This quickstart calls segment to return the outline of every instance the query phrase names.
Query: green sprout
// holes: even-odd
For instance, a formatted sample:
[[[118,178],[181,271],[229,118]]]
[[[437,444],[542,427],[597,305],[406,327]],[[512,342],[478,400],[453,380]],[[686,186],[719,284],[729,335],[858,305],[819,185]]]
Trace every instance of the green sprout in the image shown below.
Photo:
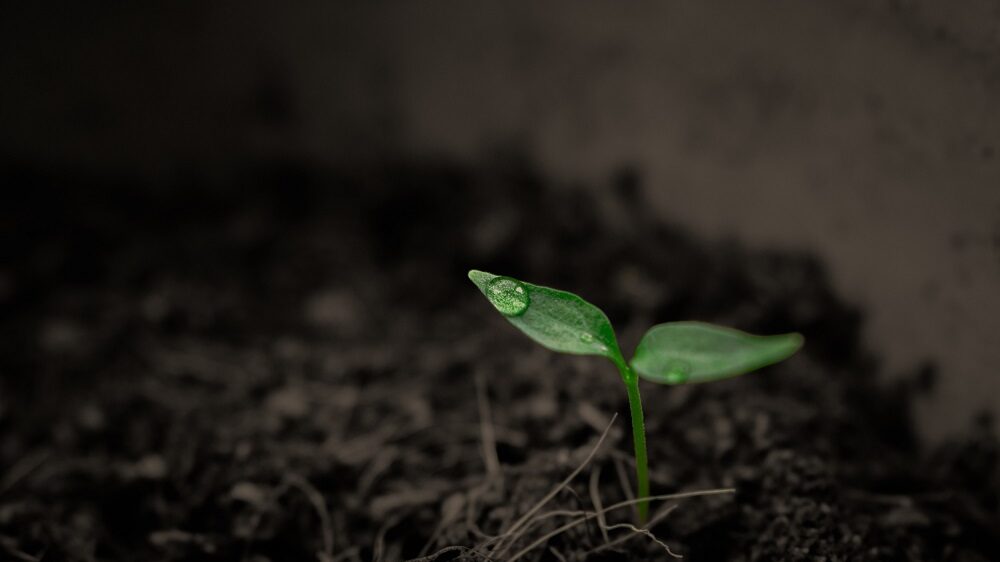
[[[803,337],[797,333],[767,336],[757,336],[733,329],[695,321],[663,323],[650,328],[640,341],[630,362],[626,362],[619,348],[614,331],[606,315],[598,308],[574,294],[472,269],[467,275],[499,312],[512,324],[538,343],[553,351],[574,354],[604,356],[617,367],[626,387],[631,415],[639,499],[649,497],[648,466],[643,412],[638,383],[639,378],[658,383],[672,385],[713,381],[743,374],[786,359],[802,347]],[[639,520],[644,523],[648,514],[648,501],[639,504]]]

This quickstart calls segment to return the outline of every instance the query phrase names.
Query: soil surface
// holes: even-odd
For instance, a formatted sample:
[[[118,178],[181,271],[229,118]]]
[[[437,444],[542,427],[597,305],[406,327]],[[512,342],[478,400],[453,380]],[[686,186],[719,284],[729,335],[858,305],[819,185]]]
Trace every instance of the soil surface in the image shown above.
[[[822,265],[808,255],[751,250],[734,243],[707,244],[652,219],[633,175],[625,172],[600,205],[584,189],[553,185],[515,158],[481,170],[431,162],[345,175],[290,165],[255,170],[233,188],[203,185],[169,189],[74,182],[28,173],[7,174],[27,199],[1,207],[3,256],[0,269],[0,558],[14,560],[383,560],[666,560],[674,553],[690,560],[1000,560],[1000,444],[986,417],[960,439],[928,451],[914,433],[909,410],[915,394],[932,391],[936,374],[930,367],[891,384],[879,379],[877,353],[864,345],[863,312],[833,294]],[[537,346],[505,322],[465,277],[473,267],[575,292],[608,312],[626,351],[655,322],[697,318],[759,333],[802,332],[807,346],[791,360],[748,376],[711,384],[677,387],[643,385],[653,494],[733,488],[734,492],[653,503],[651,533],[639,533],[628,505],[589,515],[629,499],[634,483],[625,391],[612,365],[598,358],[557,355]]]

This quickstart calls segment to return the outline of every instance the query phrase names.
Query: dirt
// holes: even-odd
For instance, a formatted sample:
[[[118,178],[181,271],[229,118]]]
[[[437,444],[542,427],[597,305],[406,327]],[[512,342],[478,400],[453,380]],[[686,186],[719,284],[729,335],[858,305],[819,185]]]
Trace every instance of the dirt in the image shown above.
[[[9,169],[6,182],[28,195],[1,208],[4,259],[0,271],[0,558],[15,560],[293,560],[512,559],[524,549],[522,560],[664,560],[673,552],[690,560],[1000,560],[1000,449],[991,419],[984,416],[960,438],[931,449],[915,435],[909,411],[916,395],[934,391],[934,367],[886,381],[863,333],[864,312],[834,294],[821,263],[809,255],[744,248],[738,242],[706,243],[648,216],[642,188],[628,171],[599,203],[589,190],[554,184],[514,157],[475,169],[444,163],[405,163],[345,174],[295,165],[259,167],[226,187],[179,177],[163,186],[136,186],[125,180],[84,181]],[[625,392],[612,365],[597,358],[560,356],[537,347],[498,316],[465,277],[473,266],[576,292],[607,311],[628,350],[648,327],[660,321],[698,318],[765,334],[797,330],[807,336],[805,350],[790,360],[746,377],[687,387],[644,386],[653,494],[733,488],[735,492],[653,503],[652,537],[623,526],[635,522],[631,507],[608,510],[605,522],[575,514],[626,500],[634,487]],[[513,534],[514,522],[555,488],[559,491]],[[556,486],[577,468],[581,471],[566,487]]]

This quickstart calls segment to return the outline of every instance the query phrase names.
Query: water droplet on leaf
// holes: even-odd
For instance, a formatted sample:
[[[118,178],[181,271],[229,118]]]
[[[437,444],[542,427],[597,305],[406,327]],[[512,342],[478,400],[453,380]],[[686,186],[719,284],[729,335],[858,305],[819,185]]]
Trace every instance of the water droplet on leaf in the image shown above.
[[[592,334],[584,332],[580,334],[580,340],[586,343],[591,343],[594,341],[594,337]]]
[[[513,279],[499,276],[488,284],[486,293],[489,300],[500,313],[506,316],[519,316],[527,310],[529,303],[529,297],[526,289],[523,284]]]
[[[688,377],[688,373],[687,370],[679,366],[672,366],[665,376],[666,382],[670,384],[681,384],[687,381]]]

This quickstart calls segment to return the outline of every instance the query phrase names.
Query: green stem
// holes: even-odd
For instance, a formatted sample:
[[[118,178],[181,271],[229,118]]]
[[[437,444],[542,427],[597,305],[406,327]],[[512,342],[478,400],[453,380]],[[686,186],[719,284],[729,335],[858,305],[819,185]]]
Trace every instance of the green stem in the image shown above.
[[[619,370],[626,386],[629,402],[636,464],[637,486],[637,499],[649,498],[648,465],[645,436],[644,417],[637,376],[622,358],[614,362]],[[643,525],[647,521],[649,505],[648,501],[643,501],[638,504],[639,525]]]

